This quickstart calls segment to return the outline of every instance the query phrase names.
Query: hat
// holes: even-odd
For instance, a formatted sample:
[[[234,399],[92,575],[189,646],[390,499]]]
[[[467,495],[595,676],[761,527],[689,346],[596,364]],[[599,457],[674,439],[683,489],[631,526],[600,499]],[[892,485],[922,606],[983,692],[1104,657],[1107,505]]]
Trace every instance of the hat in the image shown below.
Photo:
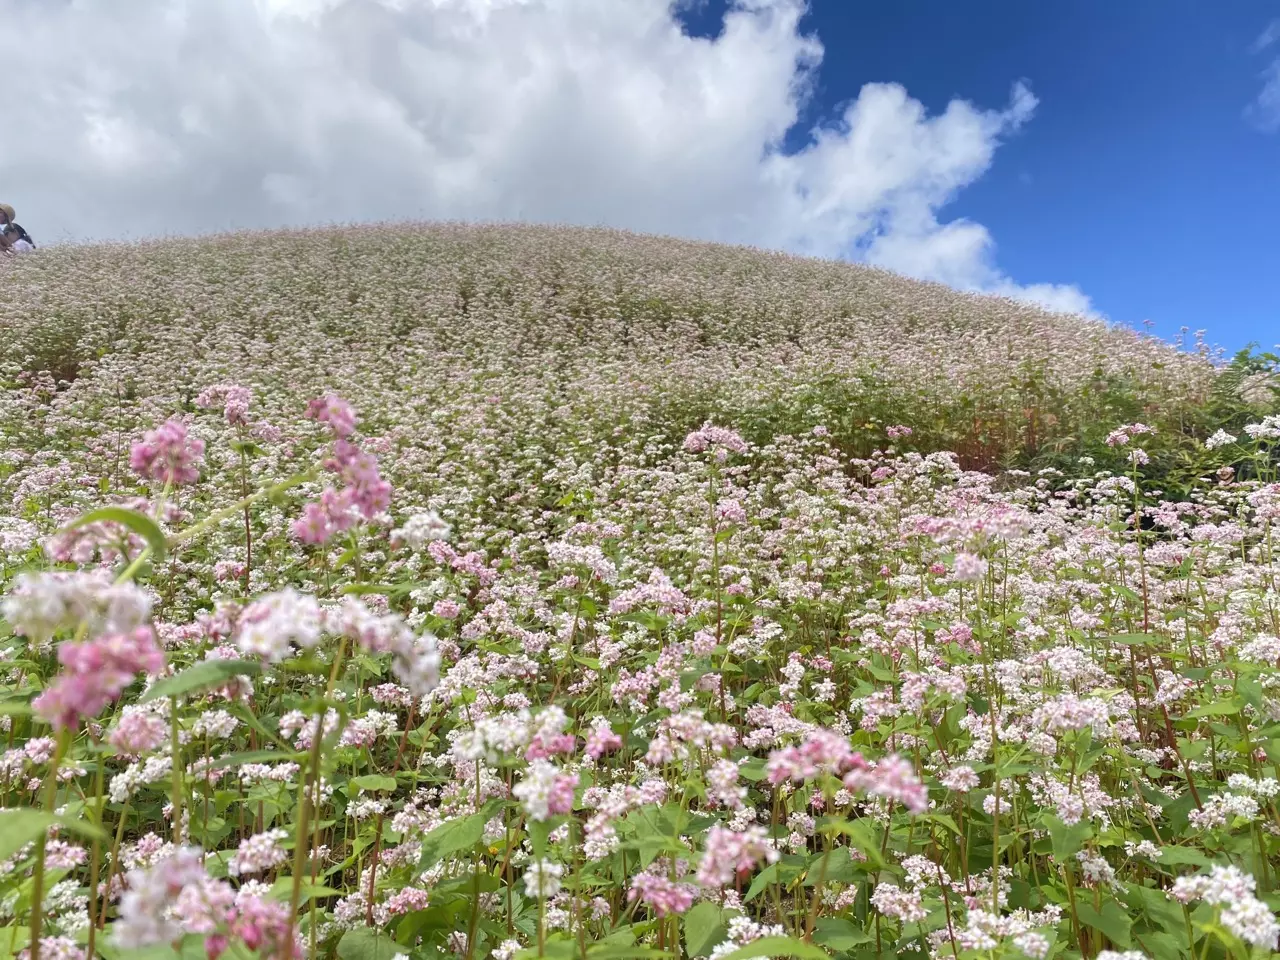
[[[8,204],[0,203],[0,212],[3,212],[7,217],[9,222],[11,223],[15,220],[16,214],[14,208]]]

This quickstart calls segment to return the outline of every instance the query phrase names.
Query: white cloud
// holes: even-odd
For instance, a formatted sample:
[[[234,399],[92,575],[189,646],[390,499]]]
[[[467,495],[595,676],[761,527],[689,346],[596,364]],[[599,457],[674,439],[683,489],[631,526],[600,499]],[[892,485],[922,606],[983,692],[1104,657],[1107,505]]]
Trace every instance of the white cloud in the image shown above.
[[[1245,110],[1246,117],[1264,132],[1273,132],[1280,129],[1280,58],[1276,58],[1261,74],[1265,84],[1256,98]]]
[[[1037,100],[1018,82],[1006,106],[987,110],[957,99],[933,117],[899,85],[867,84],[834,122],[822,124],[795,153],[782,148],[809,93],[824,51],[818,39],[801,31],[803,0],[734,0],[714,41],[684,34],[667,0],[91,0],[0,0],[12,80],[0,87],[0,183],[37,239],[96,238],[350,220],[418,218],[510,219],[598,224],[856,258],[965,288],[990,290],[1084,312],[1090,303],[1074,286],[1018,285],[993,266],[993,239],[979,223],[940,221],[939,210],[989,168],[1000,141],[1030,119]]]
[[[1263,132],[1273,132],[1280,129],[1280,57],[1276,57],[1261,73],[1264,84],[1255,100],[1245,108],[1245,117]],[[1253,54],[1261,53],[1280,40],[1280,18],[1271,21],[1250,47]]]
[[[1266,49],[1277,41],[1280,41],[1280,17],[1271,21],[1251,46],[1251,52],[1258,53]]]

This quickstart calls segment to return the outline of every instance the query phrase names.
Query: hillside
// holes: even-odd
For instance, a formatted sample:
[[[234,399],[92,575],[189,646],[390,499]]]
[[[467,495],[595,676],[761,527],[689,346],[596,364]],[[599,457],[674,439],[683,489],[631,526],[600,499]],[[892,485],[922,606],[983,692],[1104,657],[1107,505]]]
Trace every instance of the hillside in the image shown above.
[[[461,450],[477,428],[565,453],[582,441],[633,443],[650,433],[675,440],[708,418],[731,424],[754,440],[824,425],[844,451],[865,456],[878,445],[884,426],[904,422],[915,430],[907,449],[955,451],[968,468],[1066,466],[1082,453],[1097,454],[1112,425],[1136,419],[1192,431],[1215,374],[1209,361],[1129,331],[992,297],[970,296],[873,269],[748,250],[596,230],[442,225],[275,233],[57,249],[5,264],[0,276],[0,313],[9,335],[0,347],[6,377],[42,373],[60,382],[30,417],[29,398],[8,393],[0,415],[21,448],[38,448],[83,432],[107,450],[149,422],[186,409],[202,386],[230,380],[250,386],[268,417],[295,410],[298,389],[334,389],[353,400],[376,430],[422,447]]]
[[[0,959],[512,960],[1008,958],[1247,958],[1280,944],[1280,682],[1277,446],[1280,428],[1265,355],[1220,366],[1131,332],[846,265],[603,231],[428,226],[263,234],[43,251],[0,263],[0,665]]]

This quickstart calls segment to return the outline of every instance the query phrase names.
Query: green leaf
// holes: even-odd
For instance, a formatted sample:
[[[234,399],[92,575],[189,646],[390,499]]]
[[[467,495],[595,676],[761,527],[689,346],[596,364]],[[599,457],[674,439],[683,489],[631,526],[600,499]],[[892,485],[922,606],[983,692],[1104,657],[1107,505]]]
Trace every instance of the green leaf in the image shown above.
[[[1162,846],[1160,850],[1160,856],[1155,862],[1159,865],[1183,865],[1206,866],[1210,865],[1212,861],[1202,852],[1193,848],[1178,846]]]
[[[1162,638],[1154,635],[1142,633],[1117,635],[1106,638],[1111,642],[1124,645],[1145,646],[1154,646],[1165,642]]]
[[[366,927],[361,927],[346,932],[339,941],[337,948],[337,956],[342,960],[391,960],[397,954],[403,952],[395,940],[380,932]]]
[[[361,790],[372,791],[394,791],[397,787],[396,777],[373,774],[353,777],[349,782]]]
[[[340,896],[342,891],[316,883],[304,878],[300,886],[301,902],[305,902],[314,897],[319,898],[331,896]],[[293,877],[289,876],[280,876],[274,882],[269,892],[271,898],[282,901],[290,898],[292,894]]]
[[[69,530],[99,522],[114,522],[126,527],[143,538],[151,549],[153,559],[157,561],[162,560],[166,555],[167,545],[165,536],[155,521],[139,512],[121,507],[109,506],[90,511],[69,524],[64,530]]]
[[[779,864],[775,863],[768,866],[755,876],[744,898],[744,902],[749,902],[765,890],[769,884],[780,882]]]
[[[427,869],[444,858],[471,848],[481,841],[485,825],[501,809],[504,800],[490,800],[479,812],[466,817],[452,819],[430,831],[422,840],[419,870]]]
[[[233,676],[255,676],[262,672],[262,666],[254,661],[204,660],[172,676],[163,678],[155,683],[139,698],[142,703],[164,698],[185,695],[224,685]]]
[[[587,955],[592,960],[627,960],[627,958],[638,958],[669,957],[673,955],[669,952],[640,946],[628,946],[600,945],[588,948]]]
[[[1091,903],[1082,902],[1077,905],[1077,915],[1082,923],[1101,932],[1114,944],[1123,949],[1128,949],[1131,944],[1130,932],[1132,921],[1125,911],[1116,901],[1109,899],[1102,904],[1102,911],[1096,910]]]
[[[1080,822],[1070,825],[1064,824],[1057,816],[1047,815],[1043,818],[1047,823],[1052,841],[1054,858],[1063,865],[1067,865],[1072,857],[1092,835],[1092,826],[1087,822]]]
[[[849,920],[836,917],[822,917],[815,922],[813,933],[813,942],[837,952],[844,952],[871,941],[873,937],[861,930]]]
[[[758,939],[720,958],[720,960],[752,960],[752,958],[789,956],[807,960],[829,960],[830,955],[824,950],[792,937],[780,936],[771,936]]]
[[[57,822],[52,815],[39,810],[19,809],[0,811],[0,860],[6,860],[25,845],[37,839],[41,833]]]
[[[0,860],[6,860],[28,843],[37,840],[43,831],[55,826],[88,839],[107,839],[107,834],[88,820],[50,814],[43,811],[30,809],[0,810]]]
[[[1188,718],[1195,718],[1215,716],[1229,716],[1240,712],[1245,703],[1244,698],[1239,696],[1234,696],[1225,700],[1217,701],[1195,708],[1184,715]]]
[[[716,904],[706,901],[701,901],[692,907],[684,916],[682,920],[687,956],[692,957],[705,957],[710,955],[712,949],[727,938],[727,928],[721,909]]]

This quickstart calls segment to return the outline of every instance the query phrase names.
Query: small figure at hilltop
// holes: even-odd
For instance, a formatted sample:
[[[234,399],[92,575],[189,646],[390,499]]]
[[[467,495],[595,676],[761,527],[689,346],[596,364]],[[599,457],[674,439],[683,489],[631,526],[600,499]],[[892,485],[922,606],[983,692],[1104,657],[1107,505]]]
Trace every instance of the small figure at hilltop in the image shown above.
[[[24,228],[15,222],[15,210],[10,204],[0,204],[0,252],[10,253],[27,252],[35,249],[34,242]]]

